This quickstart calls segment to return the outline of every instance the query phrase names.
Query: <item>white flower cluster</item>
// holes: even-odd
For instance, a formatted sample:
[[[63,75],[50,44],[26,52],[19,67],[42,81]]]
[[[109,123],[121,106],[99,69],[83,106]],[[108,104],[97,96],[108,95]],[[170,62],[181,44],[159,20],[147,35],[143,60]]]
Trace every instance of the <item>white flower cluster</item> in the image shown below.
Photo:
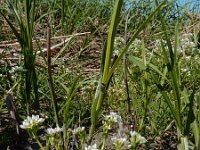
[[[78,134],[84,131],[85,129],[85,127],[78,127],[76,128],[71,132],[75,135],[76,134]]]
[[[27,70],[20,66],[14,66],[14,68],[13,66],[9,72],[9,73],[13,74],[11,73],[20,72],[26,72]]]
[[[141,46],[142,45],[142,41],[140,39],[136,38],[132,43],[131,45],[134,46]]]
[[[147,140],[137,132],[135,131],[131,131],[130,134],[132,139],[134,139],[136,143],[141,143],[139,144],[146,143]]]
[[[110,112],[110,115],[105,116],[105,120],[111,120],[113,122],[117,123],[121,123],[122,122],[121,115],[120,117],[117,113],[113,112]]]
[[[123,47],[125,43],[125,42],[124,38],[120,37],[116,37],[114,43],[114,52],[113,53],[117,55],[119,54],[119,49],[122,48],[123,48]],[[130,46],[128,51],[140,52],[139,51],[141,50],[142,42],[140,39],[136,38],[132,43]]]
[[[180,41],[181,49],[179,50],[184,51],[193,51],[195,48],[195,43],[193,41],[193,34],[191,33],[185,33],[184,35],[183,33],[181,40]]]
[[[53,136],[58,133],[62,132],[63,130],[63,128],[57,127],[55,128],[48,128],[46,131],[48,135]]]
[[[121,45],[125,43],[125,42],[124,38],[120,37],[116,37],[114,43],[114,44],[116,47],[120,47],[123,46]]]
[[[167,41],[162,39],[163,40],[157,39],[156,39],[153,46],[153,51],[157,52],[162,50],[161,41],[163,45],[166,50],[168,49],[167,45]]]
[[[137,53],[141,52],[141,49],[143,44],[141,40],[137,38],[132,42],[132,44],[130,46],[128,51],[130,52],[131,51],[135,53]]]
[[[119,85],[120,86],[116,85],[113,87],[108,89],[108,93],[110,97],[111,96],[115,102],[122,101],[125,99],[125,94],[123,93],[127,92],[125,90],[125,85],[123,84]],[[122,81],[117,81],[117,80],[116,78],[116,82],[120,83]]]
[[[113,54],[118,56],[119,54],[119,49],[123,47],[122,46],[126,43],[125,42],[124,38],[120,37],[116,37],[114,43],[114,49]]]
[[[113,112],[110,112],[110,114],[106,116],[105,115],[105,119],[103,123],[103,134],[108,134],[108,129],[109,131],[114,123],[118,123],[119,127],[118,130],[118,136],[113,136],[111,139],[116,148],[120,149],[125,147],[129,147],[130,143],[124,136],[121,135],[123,134],[121,134],[123,130],[123,125],[121,115],[120,117],[117,113]]]
[[[145,138],[135,131],[131,131],[130,134],[131,135],[130,140],[125,137],[118,136],[114,137],[111,138],[111,139],[116,147],[120,146],[122,148],[129,148],[133,145],[142,144],[147,142],[147,140]]]
[[[89,145],[87,148],[86,146],[84,150],[98,150],[97,145],[95,143],[94,145]]]
[[[23,129],[31,129],[35,126],[37,126],[41,123],[44,122],[44,119],[39,117],[39,115],[32,115],[32,117],[28,116],[27,119],[24,120],[22,124],[22,125],[19,126]]]
[[[130,142],[124,137],[112,137],[111,139],[114,143],[114,145],[120,145],[122,147],[130,147]]]
[[[187,33],[183,34],[180,38],[180,47],[178,47],[179,52],[190,52],[194,50],[195,48],[195,44],[193,38],[193,34],[191,33]],[[155,40],[153,47],[154,51],[160,51],[161,49],[161,40],[157,39],[158,40]],[[162,39],[162,41],[163,45],[166,50],[168,49],[167,44],[167,42],[166,41]],[[174,47],[174,41],[170,41],[172,42],[172,47]]]

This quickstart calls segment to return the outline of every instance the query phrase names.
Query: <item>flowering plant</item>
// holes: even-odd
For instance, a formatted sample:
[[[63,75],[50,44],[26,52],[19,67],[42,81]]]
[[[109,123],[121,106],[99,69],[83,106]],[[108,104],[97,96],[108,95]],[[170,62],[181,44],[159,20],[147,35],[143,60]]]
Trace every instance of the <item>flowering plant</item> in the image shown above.
[[[132,131],[130,132],[131,138],[130,136],[131,146],[133,148],[137,148],[135,147],[139,144],[146,143],[147,140],[137,132],[136,131]]]
[[[97,145],[98,144],[93,144],[95,145],[90,145],[84,148],[86,149],[83,150],[98,150]]]
[[[129,148],[130,146],[130,142],[124,137],[114,137],[110,139],[113,141],[116,148],[116,150],[120,150],[124,148]]]
[[[44,122],[44,119],[39,117],[39,115],[32,115],[31,117],[29,116],[23,121],[22,125],[19,126],[23,129],[24,129],[28,130],[28,134],[29,133],[31,137],[35,138],[37,132],[39,128],[39,125]]]
[[[27,130],[29,135],[34,139],[35,139],[41,148],[42,149],[44,149],[42,145],[38,139],[37,134],[38,129],[39,131],[39,125],[44,122],[44,119],[39,117],[39,115],[32,115],[31,117],[29,116],[23,121],[22,125],[20,125],[21,128]]]
[[[55,128],[49,128],[46,130],[47,134],[47,138],[49,143],[53,146],[55,146],[56,149],[59,149],[60,146],[62,146],[62,140],[60,134],[63,130],[63,128],[57,127]]]

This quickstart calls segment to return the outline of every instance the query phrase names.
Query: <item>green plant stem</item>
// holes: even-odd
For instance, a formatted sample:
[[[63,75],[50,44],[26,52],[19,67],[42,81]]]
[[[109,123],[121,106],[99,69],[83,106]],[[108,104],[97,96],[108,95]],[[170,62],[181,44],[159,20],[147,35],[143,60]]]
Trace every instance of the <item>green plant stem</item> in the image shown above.
[[[64,33],[66,33],[65,20],[65,0],[62,0],[61,3],[61,24],[64,31]]]
[[[31,81],[33,81],[32,85],[33,83],[34,94],[35,92],[35,97],[34,106],[33,106],[35,110],[38,110],[40,108],[39,99],[38,85],[37,82],[37,77],[36,72],[34,67],[33,72],[33,80]]]
[[[149,101],[150,97],[149,99],[149,90],[150,92],[149,82],[149,80],[150,82],[148,73],[147,68],[146,55],[144,43],[143,41],[142,52],[143,63],[145,67],[144,76],[144,91],[145,97],[144,110],[144,114],[141,125],[140,129],[144,128],[142,129],[144,129],[144,135],[146,131],[146,128],[145,127],[143,128],[144,123],[145,124],[147,116]]]
[[[106,140],[107,139],[103,138],[101,149],[102,150],[106,149],[105,148]]]
[[[102,129],[104,130],[102,134],[103,134],[102,137],[103,137],[102,142],[101,150],[104,150],[105,149],[106,141],[108,134],[108,129]]]
[[[131,113],[131,106],[130,101],[129,88],[127,75],[127,71],[126,56],[126,52],[123,58],[123,67],[124,71],[123,69],[124,73],[124,81],[126,89],[127,101],[127,112],[130,117]],[[124,41],[126,42],[124,43],[126,46],[127,40],[127,35],[128,21],[129,16],[130,12],[131,11],[129,11],[126,17],[125,28]]]
[[[27,132],[31,134],[29,134],[35,141],[36,139],[36,141],[41,149],[44,150],[45,150],[38,138],[38,137],[34,131],[30,130],[30,133],[29,131]]]
[[[104,96],[104,91],[101,86],[101,89],[97,98],[93,100],[92,108],[91,113],[91,124],[89,136],[89,140],[91,140],[92,137],[95,130],[95,128],[97,121],[99,113],[99,111],[101,107],[100,107],[102,103]],[[105,85],[104,88],[105,90]]]
[[[57,103],[56,98],[55,91],[54,89],[52,76],[51,71],[51,51],[50,46],[51,48],[50,43],[51,35],[50,31],[51,33],[50,27],[48,27],[47,36],[47,58],[48,66],[47,64],[48,68],[48,81],[51,97],[52,103],[54,112],[55,122],[56,120],[56,125],[59,126],[58,113]]]
[[[41,149],[41,150],[45,150],[41,143],[38,139],[37,137],[36,140]]]

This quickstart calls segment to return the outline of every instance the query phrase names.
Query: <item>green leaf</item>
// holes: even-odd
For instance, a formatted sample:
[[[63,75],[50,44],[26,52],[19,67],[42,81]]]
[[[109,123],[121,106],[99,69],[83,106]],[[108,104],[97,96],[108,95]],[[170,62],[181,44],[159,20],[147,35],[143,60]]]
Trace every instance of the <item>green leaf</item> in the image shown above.
[[[193,123],[195,119],[195,117],[193,109],[194,105],[194,101],[195,89],[193,89],[193,91],[190,96],[189,99],[189,105],[188,103],[187,107],[189,110],[187,114],[187,119],[184,131],[184,135],[187,135],[185,136],[189,135],[190,130],[190,126],[192,122]]]
[[[20,45],[22,41],[23,43],[23,41],[20,35],[14,26],[7,18],[2,12],[1,14],[4,18],[12,30],[16,37],[20,43]]]
[[[181,122],[179,114],[178,115],[177,111],[172,102],[167,94],[163,89],[164,89],[160,83],[158,83],[157,79],[153,76],[151,76],[154,81],[156,85],[160,91],[164,99],[168,106],[169,107],[174,119],[175,119],[176,123],[178,128],[181,129]]]
[[[169,81],[166,76],[167,75],[163,73],[158,69],[159,68],[151,63],[147,63],[146,66],[147,64],[146,68],[142,61],[142,59],[135,56],[131,56],[133,55],[129,56],[128,55],[128,59],[134,63],[134,64],[138,66],[143,70],[147,69],[148,68],[149,68],[156,72],[160,75],[168,82],[169,82]]]
[[[52,62],[53,65],[56,61],[63,53],[69,46],[71,42],[71,41],[73,38],[74,37],[70,37],[64,47],[59,51],[55,57]]]
[[[68,114],[71,103],[71,101],[74,95],[80,86],[81,85],[79,81],[80,76],[78,76],[74,81],[67,96],[67,97],[66,101],[64,105],[59,112],[60,114],[64,109],[64,114],[63,115],[64,119],[64,123],[66,123],[67,122]],[[66,87],[65,89],[67,89]]]
[[[103,77],[103,82],[106,79],[109,71],[109,69],[111,65],[111,60],[113,53],[113,49],[115,36],[117,29],[118,24],[120,19],[120,12],[122,7],[123,1],[124,0],[116,0],[114,8],[112,17],[110,26],[108,35],[107,44],[105,60],[105,63]]]
[[[146,68],[142,61],[142,59],[135,56],[128,56],[128,59],[133,62],[133,64],[138,66],[139,67],[141,68],[139,69],[145,70]]]
[[[127,44],[126,46],[116,60],[109,72],[106,77],[103,81],[104,84],[107,84],[111,77],[114,71],[117,67],[119,63],[123,57],[124,55],[128,50],[133,41],[134,41],[139,34],[146,26],[157,12],[162,8],[165,6],[166,1],[162,2],[148,17],[141,26],[139,26],[137,30],[131,39]]]

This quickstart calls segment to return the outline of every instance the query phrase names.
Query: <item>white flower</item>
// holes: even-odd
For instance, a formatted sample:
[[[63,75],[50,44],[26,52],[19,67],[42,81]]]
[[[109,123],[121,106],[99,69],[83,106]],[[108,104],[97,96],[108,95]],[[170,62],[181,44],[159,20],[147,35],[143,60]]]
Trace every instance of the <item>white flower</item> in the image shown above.
[[[113,54],[115,55],[119,55],[119,48],[123,47],[124,43],[125,43],[124,39],[120,37],[116,37],[114,41],[114,49]]]
[[[185,58],[188,62],[191,58],[191,56],[186,56]]]
[[[84,150],[98,150],[97,145],[95,143],[94,145],[89,145],[87,148],[86,146]]]
[[[135,45],[142,44],[142,41],[140,39],[136,38],[133,42],[132,44]]]
[[[121,47],[125,42],[124,38],[120,37],[116,37],[114,41],[115,48],[116,47]]]
[[[130,131],[131,138],[132,136],[136,136],[140,134],[135,131]]]
[[[19,126],[23,129],[30,129],[34,126],[36,126],[45,121],[44,120],[43,118],[39,118],[39,115],[32,115],[32,117],[28,116],[27,119],[24,120],[22,124],[22,125]]]
[[[130,131],[131,138],[135,138],[135,141],[139,143],[146,143],[147,140],[137,132],[135,131]]]
[[[140,136],[139,135],[140,143],[146,143],[147,141],[144,137]]]
[[[46,130],[47,134],[52,135],[54,135],[55,134],[63,131],[63,128],[57,127],[55,128],[49,128]]]
[[[84,131],[85,129],[85,127],[79,127],[75,128],[72,132],[74,133],[72,134],[76,134]]]
[[[105,120],[109,120],[110,118],[113,122],[117,123],[121,123],[122,122],[121,115],[120,117],[117,113],[113,112],[110,112],[110,115],[105,116]]]
[[[139,39],[135,39],[132,43],[129,48],[129,50],[134,50],[138,52],[141,48],[142,44],[142,41]]]
[[[185,68],[182,68],[181,71],[183,72],[187,72],[189,70]]]
[[[111,140],[116,143],[117,142],[122,142],[123,143],[127,141],[126,138],[118,137],[112,137]]]
[[[193,38],[194,40],[194,37],[192,33],[186,33],[182,35],[180,42],[181,47],[182,51],[188,51],[189,52],[195,50],[195,44]]]
[[[27,70],[20,66],[13,66],[9,72],[11,73],[20,72],[26,72]]]
[[[125,137],[112,137],[111,139],[117,147],[117,145],[121,145],[123,147],[125,146],[129,147],[130,143]]]
[[[119,50],[118,49],[114,49],[113,54],[117,56],[119,55]]]

